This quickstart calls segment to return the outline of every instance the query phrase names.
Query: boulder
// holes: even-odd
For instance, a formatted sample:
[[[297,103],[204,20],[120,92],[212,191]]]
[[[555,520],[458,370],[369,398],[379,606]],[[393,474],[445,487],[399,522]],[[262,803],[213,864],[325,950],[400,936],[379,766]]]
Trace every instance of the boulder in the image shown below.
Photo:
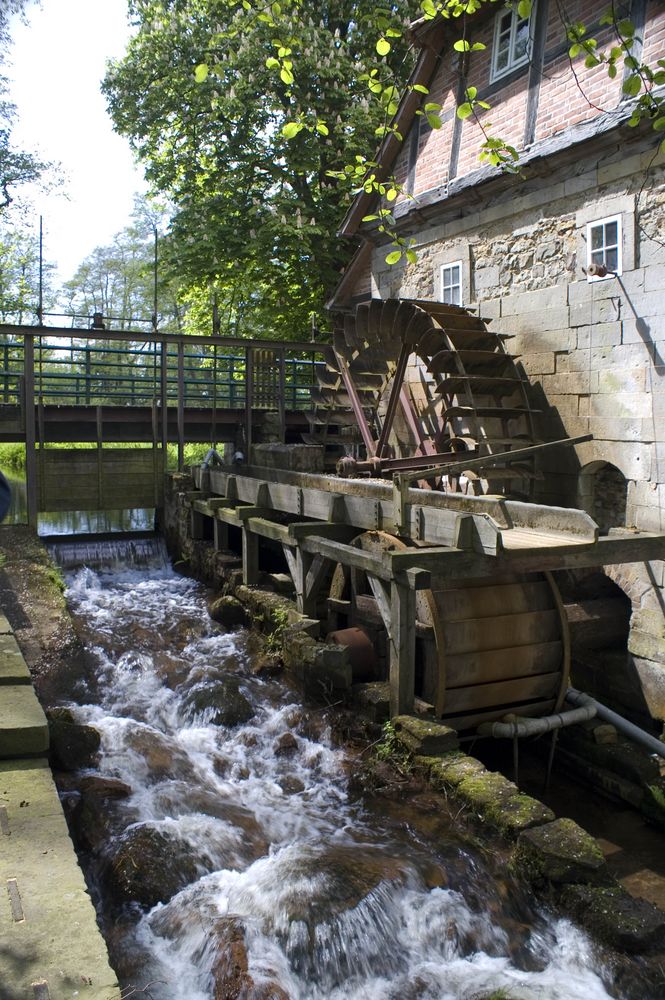
[[[184,704],[189,717],[193,721],[216,725],[231,727],[245,723],[253,717],[254,711],[249,701],[240,690],[238,680],[234,677],[229,677],[210,683],[202,682],[193,686],[184,696]]]
[[[226,917],[216,921],[212,932],[215,943],[215,959],[212,970],[214,985],[214,1000],[272,1000],[289,1000],[288,994],[277,984],[273,982],[256,983],[248,970],[248,958],[243,925],[236,917]]]
[[[99,732],[93,727],[79,724],[55,717],[49,719],[49,731],[50,749],[49,754],[52,766],[63,771],[69,771],[96,766],[99,759],[99,750],[101,739]]]
[[[292,733],[289,732],[285,733],[277,739],[274,745],[274,753],[276,756],[287,755],[297,752],[298,747],[298,741]]]
[[[107,860],[105,875],[110,890],[116,898],[123,902],[136,902],[148,909],[160,902],[166,903],[172,896],[199,877],[200,871],[193,849],[184,842],[147,824],[139,824],[129,828],[113,846]]]
[[[230,595],[215,598],[208,604],[208,611],[212,619],[218,622],[228,629],[234,629],[245,627],[249,621],[247,613],[242,603],[236,598]]]

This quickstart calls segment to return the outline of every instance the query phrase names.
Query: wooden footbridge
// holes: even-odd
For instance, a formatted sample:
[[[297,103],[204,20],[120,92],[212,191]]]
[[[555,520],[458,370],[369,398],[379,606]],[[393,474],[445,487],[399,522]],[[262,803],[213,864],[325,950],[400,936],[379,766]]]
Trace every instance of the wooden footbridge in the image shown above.
[[[229,443],[246,453],[254,440],[299,441],[309,426],[305,411],[311,406],[310,390],[316,383],[316,370],[322,363],[321,353],[313,343],[160,334],[131,331],[47,328],[0,325],[0,441],[25,443],[29,522],[35,524],[39,512],[78,509],[96,510],[160,506],[169,444],[177,445],[178,467],[182,467],[185,443]],[[55,447],[77,443],[89,448]]]

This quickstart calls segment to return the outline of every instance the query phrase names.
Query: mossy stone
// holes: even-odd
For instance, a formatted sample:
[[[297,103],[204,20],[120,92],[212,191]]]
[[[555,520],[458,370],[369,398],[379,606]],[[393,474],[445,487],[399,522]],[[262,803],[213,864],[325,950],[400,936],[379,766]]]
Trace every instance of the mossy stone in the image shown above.
[[[560,902],[566,912],[597,937],[612,947],[631,953],[645,953],[661,947],[665,937],[665,914],[652,904],[640,898],[634,898],[620,886],[603,887],[586,885],[569,885],[563,890]]]
[[[571,819],[561,818],[550,823],[521,832],[513,858],[513,866],[518,874],[537,887],[553,884],[584,883],[607,884],[609,879],[602,851],[596,841]]]
[[[457,749],[459,745],[458,737],[455,730],[434,720],[409,715],[397,716],[392,720],[397,741],[410,753],[433,755],[444,753]]]

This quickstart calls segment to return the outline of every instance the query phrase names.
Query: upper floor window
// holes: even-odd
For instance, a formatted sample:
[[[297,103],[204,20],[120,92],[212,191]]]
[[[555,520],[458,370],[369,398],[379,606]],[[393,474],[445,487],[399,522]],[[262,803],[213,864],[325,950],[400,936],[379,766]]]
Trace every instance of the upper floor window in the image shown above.
[[[621,216],[617,215],[587,224],[587,263],[588,281],[596,280],[622,273],[622,235]]]
[[[441,270],[441,302],[458,305],[462,304],[462,262],[458,261],[453,263],[442,265]]]
[[[516,68],[528,62],[530,54],[530,18],[520,17],[516,6],[501,11],[496,15],[492,59],[492,66],[491,79],[495,80],[507,74]]]

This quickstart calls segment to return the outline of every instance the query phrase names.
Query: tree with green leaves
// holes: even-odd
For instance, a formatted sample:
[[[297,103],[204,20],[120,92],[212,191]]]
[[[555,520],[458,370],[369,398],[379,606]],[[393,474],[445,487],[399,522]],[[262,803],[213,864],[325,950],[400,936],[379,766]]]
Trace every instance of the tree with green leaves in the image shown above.
[[[15,118],[15,107],[7,99],[8,85],[6,77],[0,74],[0,211],[7,209],[14,200],[16,188],[24,184],[37,181],[41,178],[48,166],[33,154],[15,147],[12,140],[12,128]],[[5,62],[11,41],[10,34],[10,22],[12,17],[22,14],[30,0],[0,0],[0,66]]]
[[[72,278],[64,284],[61,294],[63,310],[79,320],[90,320],[95,313],[101,313],[108,328],[149,331],[152,325],[155,306],[155,238],[159,252],[159,232],[165,228],[166,218],[164,213],[142,200],[137,198],[131,224],[115,236],[109,245],[96,247],[88,257],[80,264]],[[184,312],[176,293],[174,283],[165,279],[158,269],[156,326],[163,332],[181,332]]]
[[[40,275],[38,238],[15,212],[8,212],[0,222],[0,322],[11,324],[32,324],[37,322],[37,311],[40,300]],[[56,302],[52,279],[53,265],[45,265],[42,269],[42,299],[44,308],[49,309]]]
[[[397,89],[375,105],[368,100],[366,82],[375,62],[377,17],[393,41],[387,61],[403,80],[411,67],[403,31],[412,11],[406,0],[399,0],[382,11],[370,0],[330,0],[322,4],[248,9],[234,0],[130,0],[130,13],[136,32],[123,59],[110,68],[104,86],[115,128],[130,139],[155,189],[166,194],[176,206],[166,253],[171,271],[190,286],[195,300],[218,302],[222,330],[235,334],[271,334],[302,339],[335,286],[348,251],[334,234],[343,204],[352,194],[333,175],[363,158],[394,109]]]

